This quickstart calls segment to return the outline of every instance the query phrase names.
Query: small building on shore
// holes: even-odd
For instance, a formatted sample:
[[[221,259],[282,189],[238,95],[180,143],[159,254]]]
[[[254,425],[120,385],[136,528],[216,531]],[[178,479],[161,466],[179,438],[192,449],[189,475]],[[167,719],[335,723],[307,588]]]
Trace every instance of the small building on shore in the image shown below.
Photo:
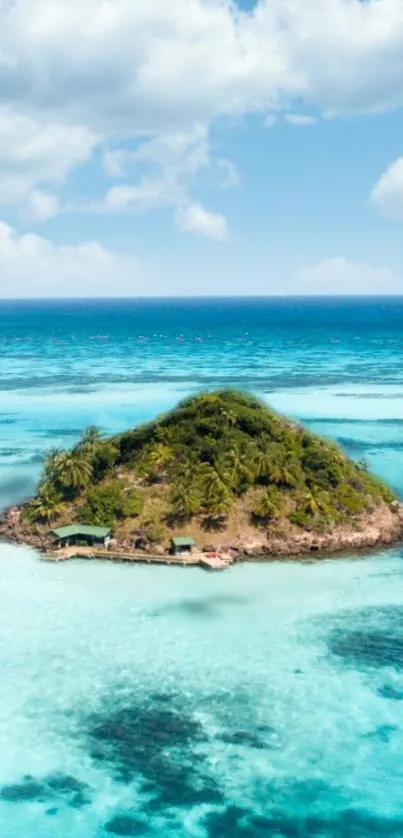
[[[111,536],[111,528],[106,527],[92,526],[78,524],[74,525],[64,526],[51,531],[51,535],[56,539],[60,548],[72,546],[97,546],[108,547]]]
[[[195,547],[195,541],[194,537],[190,536],[179,536],[171,538],[171,552],[176,556],[184,556],[188,555],[192,553]]]

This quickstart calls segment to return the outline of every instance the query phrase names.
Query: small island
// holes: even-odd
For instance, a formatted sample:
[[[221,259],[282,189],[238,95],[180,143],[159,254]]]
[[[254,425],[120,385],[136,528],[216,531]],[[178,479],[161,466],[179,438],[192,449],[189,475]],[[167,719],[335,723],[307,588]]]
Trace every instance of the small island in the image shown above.
[[[335,443],[323,440],[299,424],[280,415],[250,395],[232,390],[199,394],[183,401],[172,411],[147,424],[113,437],[104,437],[94,428],[88,428],[72,450],[53,450],[47,455],[36,496],[5,514],[0,526],[2,539],[27,544],[57,558],[69,558],[75,555],[103,555],[112,559],[145,560],[176,555],[194,563],[196,555],[217,557],[217,567],[239,559],[323,555],[395,543],[403,537],[403,508],[395,494],[377,477],[369,473],[365,462],[352,462]]]

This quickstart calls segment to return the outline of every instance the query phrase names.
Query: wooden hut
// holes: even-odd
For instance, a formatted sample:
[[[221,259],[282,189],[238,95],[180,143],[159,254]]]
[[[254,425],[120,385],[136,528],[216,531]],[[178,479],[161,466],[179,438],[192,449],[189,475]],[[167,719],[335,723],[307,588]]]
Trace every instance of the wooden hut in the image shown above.
[[[59,547],[65,547],[77,545],[86,546],[100,545],[104,547],[108,546],[111,536],[111,528],[106,527],[92,526],[78,524],[74,525],[65,526],[55,529],[51,533],[57,541]]]
[[[179,556],[184,556],[188,555],[193,552],[195,545],[195,539],[191,536],[178,536],[172,538],[171,543],[171,550],[174,555]]]

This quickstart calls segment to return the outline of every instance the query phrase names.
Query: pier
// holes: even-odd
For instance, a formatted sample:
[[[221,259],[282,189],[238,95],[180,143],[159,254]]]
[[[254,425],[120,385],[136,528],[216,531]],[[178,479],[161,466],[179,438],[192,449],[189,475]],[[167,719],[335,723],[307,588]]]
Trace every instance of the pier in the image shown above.
[[[44,553],[42,558],[46,561],[60,562],[77,559],[96,560],[104,560],[129,563],[144,564],[175,565],[185,567],[199,567],[211,571],[221,571],[227,569],[232,563],[231,557],[226,554],[216,554],[212,555],[196,552],[181,556],[168,554],[159,555],[127,550],[72,546],[58,549]]]
[[[206,570],[217,571],[225,570],[230,566],[231,562],[230,558],[225,558],[218,555],[216,556],[209,556],[201,553],[198,564]]]

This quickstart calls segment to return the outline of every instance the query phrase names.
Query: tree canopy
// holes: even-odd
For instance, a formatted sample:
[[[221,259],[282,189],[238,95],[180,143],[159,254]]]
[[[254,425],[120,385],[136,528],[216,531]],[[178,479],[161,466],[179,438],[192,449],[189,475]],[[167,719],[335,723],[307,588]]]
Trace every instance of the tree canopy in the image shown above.
[[[149,495],[161,499],[157,513],[153,510],[153,526],[167,523],[211,519],[225,520],[241,503],[249,505],[251,523],[256,526],[276,526],[281,519],[291,526],[321,529],[358,517],[383,502],[390,505],[396,497],[379,479],[369,473],[366,464],[353,463],[337,445],[316,436],[300,425],[282,417],[252,396],[234,391],[220,391],[197,395],[183,401],[175,409],[151,422],[112,438],[105,438],[94,428],[89,428],[71,451],[51,451],[46,460],[37,496],[26,508],[26,517],[33,521],[63,520],[63,515],[86,523],[119,526],[119,522],[146,514]]]

